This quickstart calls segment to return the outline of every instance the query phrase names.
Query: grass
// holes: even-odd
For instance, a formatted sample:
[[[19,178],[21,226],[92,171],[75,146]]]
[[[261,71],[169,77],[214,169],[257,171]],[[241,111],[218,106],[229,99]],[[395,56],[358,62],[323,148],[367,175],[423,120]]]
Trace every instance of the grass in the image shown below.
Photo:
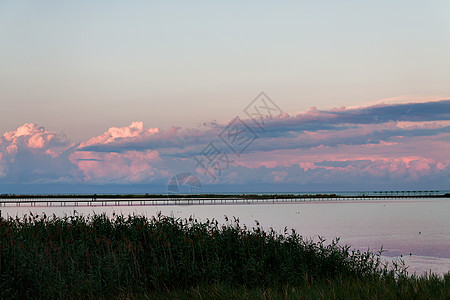
[[[409,276],[401,265],[390,267],[380,264],[380,253],[352,251],[348,245],[340,245],[337,239],[328,244],[322,238],[317,241],[305,239],[294,231],[279,233],[272,231],[264,232],[258,223],[253,229],[240,225],[238,219],[228,221],[227,225],[221,225],[215,220],[200,222],[195,219],[184,220],[160,215],[150,218],[139,216],[117,216],[95,215],[91,217],[71,216],[62,218],[30,215],[22,218],[0,218],[0,298],[151,298],[240,298],[269,298],[338,299],[349,298],[396,299],[450,299],[450,272],[442,278],[434,275]]]

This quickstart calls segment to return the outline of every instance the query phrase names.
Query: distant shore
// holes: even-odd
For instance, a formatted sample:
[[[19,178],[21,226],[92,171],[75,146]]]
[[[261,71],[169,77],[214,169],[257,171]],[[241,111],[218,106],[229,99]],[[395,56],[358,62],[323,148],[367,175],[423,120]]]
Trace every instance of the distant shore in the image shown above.
[[[355,195],[344,195],[336,193],[317,193],[305,194],[301,193],[297,194],[224,194],[217,193],[205,194],[1,194],[0,199],[10,199],[49,198],[68,199],[72,198],[91,199],[107,199],[138,198],[225,198],[229,199],[236,198],[261,199],[273,199],[322,198],[344,198],[342,199],[369,198],[389,199],[396,198],[450,198],[450,193],[446,193],[435,191],[387,191],[385,192],[367,192],[355,193]]]

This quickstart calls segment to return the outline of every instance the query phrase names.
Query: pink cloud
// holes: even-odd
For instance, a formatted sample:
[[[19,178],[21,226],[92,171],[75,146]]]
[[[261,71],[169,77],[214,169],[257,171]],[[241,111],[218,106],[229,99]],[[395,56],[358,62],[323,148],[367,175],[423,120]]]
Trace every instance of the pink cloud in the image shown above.
[[[28,144],[28,146],[31,148],[39,148],[39,149],[44,147],[45,143],[45,142],[44,138],[40,135],[34,135],[29,139]]]
[[[0,152],[3,153],[2,157],[10,162],[14,161],[16,156],[20,152],[25,152],[34,153],[38,155],[47,155],[52,157],[56,157],[64,151],[70,146],[66,137],[62,134],[45,130],[46,129],[35,124],[28,123],[23,125],[12,131],[6,132],[0,139]]]
[[[361,157],[356,159],[347,159],[328,161],[330,164],[321,165],[325,161],[313,163],[311,162],[303,163],[299,163],[300,167],[306,170],[323,169],[328,170],[339,171],[340,173],[355,174],[363,175],[365,173],[377,177],[382,177],[387,175],[388,173],[390,178],[398,178],[409,177],[414,180],[418,180],[422,177],[430,175],[446,168],[450,164],[439,162],[434,160],[421,157],[380,158]]]
[[[87,141],[80,144],[80,147],[84,147],[92,145],[102,144],[106,144],[111,143],[119,139],[124,138],[131,138],[148,134],[152,135],[158,133],[160,129],[156,128],[144,129],[144,125],[143,122],[132,122],[131,125],[124,127],[112,127],[108,129],[105,133],[99,136],[91,138]]]
[[[276,183],[280,183],[285,182],[289,174],[287,171],[274,171],[270,173],[273,175],[273,181]]]
[[[75,174],[71,173],[73,169],[70,163],[61,155],[66,151],[73,146],[64,135],[56,132],[48,131],[44,128],[35,124],[28,123],[19,127],[15,130],[7,132],[0,137],[0,177],[6,177],[14,173],[13,177],[25,182],[31,181],[42,182],[48,180],[52,181],[54,176],[69,178]]]
[[[414,129],[422,129],[420,128],[427,129],[432,129],[441,128],[445,127],[450,126],[450,120],[446,120],[442,121],[436,121],[422,122],[402,121],[396,122],[396,127],[401,128],[405,128],[413,130]]]
[[[143,152],[129,151],[122,153],[104,153],[77,151],[69,156],[70,161],[78,167],[85,176],[85,181],[100,182],[118,182],[125,183],[140,182],[151,178],[155,176],[157,170],[151,164],[160,160],[159,155],[157,151],[148,150]]]
[[[154,180],[156,176],[169,176],[167,170],[158,170],[153,164],[161,161],[158,151],[148,149],[124,151],[88,151],[80,150],[86,147],[93,146],[109,145],[119,141],[134,141],[141,138],[155,135],[160,133],[158,128],[145,129],[143,122],[132,122],[129,126],[123,127],[111,127],[104,133],[80,144],[76,151],[69,155],[69,160],[83,173],[85,182],[100,183],[110,183],[114,182],[121,183],[135,183]]]
[[[44,153],[50,149],[53,149],[51,154],[57,153],[56,148],[67,147],[67,138],[63,134],[59,134],[45,130],[45,128],[35,124],[27,123],[13,131],[7,132],[3,135],[4,145],[7,153],[11,155],[15,155],[19,149],[38,150],[42,150]]]
[[[6,176],[4,163],[3,158],[3,156],[1,152],[0,154],[0,177],[2,177]]]
[[[450,102],[421,105],[391,106],[381,105],[354,110],[342,107],[325,112],[313,107],[309,111],[292,116],[286,113],[267,122],[264,132],[258,131],[259,137],[239,156],[229,157],[233,162],[229,170],[223,172],[218,182],[227,183],[257,182],[278,183],[289,182],[320,183],[374,179],[384,182],[408,180],[415,182],[443,174],[448,177],[450,162],[448,151],[450,147],[450,120],[446,108]],[[54,182],[70,178],[76,181],[98,184],[117,183],[137,183],[163,181],[178,171],[194,171],[198,166],[192,158],[211,142],[219,144],[232,156],[233,154],[218,136],[227,124],[215,124],[201,128],[185,129],[175,127],[165,130],[145,127],[143,122],[134,122],[127,126],[110,128],[102,134],[84,141],[77,146],[72,144],[61,134],[47,130],[34,124],[26,124],[0,137],[0,176],[4,178],[12,173],[19,181],[25,178],[36,181]],[[202,175],[205,171],[197,169],[198,174]],[[251,120],[246,120],[251,127]]]

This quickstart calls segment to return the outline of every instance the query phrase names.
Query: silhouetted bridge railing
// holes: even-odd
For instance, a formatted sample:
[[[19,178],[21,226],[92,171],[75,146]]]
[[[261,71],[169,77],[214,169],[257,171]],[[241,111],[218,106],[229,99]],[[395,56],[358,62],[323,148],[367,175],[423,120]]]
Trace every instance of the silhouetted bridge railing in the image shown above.
[[[29,207],[62,207],[66,206],[70,207],[87,206],[97,207],[102,206],[151,206],[174,205],[202,205],[247,204],[261,204],[314,202],[323,201],[347,201],[407,199],[428,198],[450,198],[449,194],[433,195],[355,195],[351,196],[331,195],[296,196],[286,197],[280,195],[272,196],[265,196],[261,197],[257,196],[215,197],[195,197],[191,196],[185,197],[181,196],[153,197],[107,197],[103,196],[95,197],[72,197],[74,196],[66,197],[62,196],[54,197],[4,197],[0,198],[0,207],[22,206]]]

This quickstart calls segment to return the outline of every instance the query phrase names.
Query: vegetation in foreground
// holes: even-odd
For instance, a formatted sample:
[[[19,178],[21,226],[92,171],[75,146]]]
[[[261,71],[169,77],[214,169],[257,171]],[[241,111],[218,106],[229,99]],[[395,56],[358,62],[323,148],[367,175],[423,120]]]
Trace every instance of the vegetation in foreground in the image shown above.
[[[150,219],[142,216],[116,216],[109,218],[105,215],[95,215],[91,217],[73,216],[62,218],[30,215],[22,218],[0,218],[0,298],[126,298],[268,298],[341,299],[345,298],[402,299],[421,298],[450,299],[450,272],[442,278],[432,275],[418,277],[408,275],[403,267],[395,265],[391,268],[380,264],[379,253],[352,251],[348,245],[341,246],[336,239],[327,245],[323,239],[316,241],[303,238],[294,231],[281,234],[272,231],[264,232],[258,223],[250,229],[240,225],[237,218],[223,226],[213,219],[202,223],[194,219],[185,220],[159,215]]]

